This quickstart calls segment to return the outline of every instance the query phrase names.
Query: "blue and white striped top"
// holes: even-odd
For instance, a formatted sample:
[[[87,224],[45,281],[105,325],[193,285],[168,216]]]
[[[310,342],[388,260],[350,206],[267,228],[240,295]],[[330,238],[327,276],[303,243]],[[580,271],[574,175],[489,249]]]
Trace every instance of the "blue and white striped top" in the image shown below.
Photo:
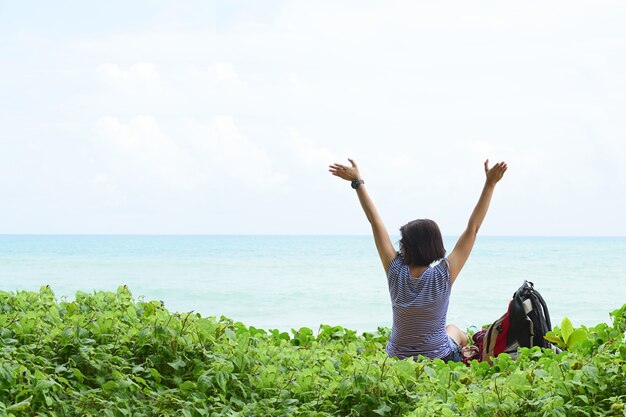
[[[393,324],[391,336],[386,349],[390,356],[402,359],[412,356],[423,355],[432,359],[445,357],[452,352],[451,343],[445,330],[446,318],[451,290],[451,282],[447,257],[435,266],[428,268],[418,279],[410,276],[409,265],[405,263],[403,258],[398,254],[389,265],[387,275],[393,313]]]

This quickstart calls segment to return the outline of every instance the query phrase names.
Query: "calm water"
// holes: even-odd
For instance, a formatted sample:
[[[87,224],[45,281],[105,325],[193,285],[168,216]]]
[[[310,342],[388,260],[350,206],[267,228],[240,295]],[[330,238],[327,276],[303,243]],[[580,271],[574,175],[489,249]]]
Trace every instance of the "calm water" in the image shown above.
[[[320,323],[336,324],[362,331],[391,325],[391,310],[385,277],[371,238],[367,236],[0,236],[0,289],[5,291],[24,290],[37,291],[42,284],[50,284],[58,297],[65,295],[72,299],[75,291],[114,290],[121,284],[127,284],[136,297],[160,300],[172,311],[196,311],[206,315],[224,315],[253,326],[288,330],[304,326],[317,328]],[[533,281],[546,300],[554,323],[567,316],[577,325],[609,322],[608,312],[626,303],[626,238],[514,237],[479,237],[472,255],[453,288],[448,320],[464,327],[492,322],[503,313],[512,294],[526,280]],[[455,239],[446,237],[446,247],[452,249]]]

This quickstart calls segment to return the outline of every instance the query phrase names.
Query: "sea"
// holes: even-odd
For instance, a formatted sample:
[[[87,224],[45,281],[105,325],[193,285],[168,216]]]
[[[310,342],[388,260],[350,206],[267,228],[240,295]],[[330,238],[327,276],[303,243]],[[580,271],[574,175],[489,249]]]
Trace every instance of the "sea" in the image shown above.
[[[317,330],[321,324],[336,325],[363,332],[391,326],[391,307],[385,274],[370,236],[219,235],[0,235],[0,291],[38,291],[42,285],[50,285],[58,299],[73,300],[76,292],[113,291],[120,285],[127,285],[136,299],[161,300],[170,311],[181,312],[195,311],[205,316],[226,317],[259,328],[287,331],[307,327]],[[609,312],[626,304],[626,237],[501,237],[479,236],[469,259],[453,287],[447,321],[463,328],[479,327],[492,322],[504,313],[513,294],[526,280],[532,282],[547,302],[553,325],[558,325],[565,316],[577,326],[611,322]],[[444,239],[447,250],[453,249],[456,237],[447,235]]]

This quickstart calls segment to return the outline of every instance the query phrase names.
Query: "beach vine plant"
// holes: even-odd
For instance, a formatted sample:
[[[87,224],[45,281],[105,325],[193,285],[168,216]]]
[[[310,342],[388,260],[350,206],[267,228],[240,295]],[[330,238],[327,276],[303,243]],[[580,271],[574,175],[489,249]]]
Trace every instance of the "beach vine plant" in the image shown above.
[[[9,416],[241,416],[553,416],[626,416],[626,342],[626,305],[612,312],[612,325],[602,323],[589,328],[574,329],[568,319],[549,336],[564,349],[561,354],[537,348],[522,349],[516,362],[503,353],[491,365],[474,361],[469,365],[424,359],[404,360],[389,359],[383,349],[390,335],[387,327],[363,334],[339,326],[323,325],[318,329],[300,328],[288,332],[260,329],[222,317],[203,317],[196,312],[170,313],[160,301],[135,300],[124,285],[115,292],[77,292],[74,300],[58,299],[47,285],[38,291],[0,292],[0,416]]]
[[[546,339],[562,349],[568,349],[576,344],[587,340],[587,330],[584,328],[574,328],[569,318],[566,317],[562,320],[560,328],[556,327],[553,331],[548,331],[545,336]]]

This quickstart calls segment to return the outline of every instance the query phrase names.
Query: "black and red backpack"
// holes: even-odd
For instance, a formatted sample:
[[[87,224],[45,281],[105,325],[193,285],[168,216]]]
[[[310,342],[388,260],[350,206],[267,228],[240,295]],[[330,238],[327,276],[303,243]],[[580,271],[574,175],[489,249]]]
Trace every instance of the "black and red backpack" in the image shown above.
[[[544,348],[552,348],[551,343],[544,338],[545,334],[551,330],[551,322],[547,306],[544,299],[535,288],[532,282],[524,281],[523,285],[513,294],[506,313],[488,327],[474,334],[473,339],[476,346],[478,346],[479,353],[470,358],[491,363],[491,358],[496,357],[501,353],[509,353],[515,360],[519,347],[529,347],[538,346]]]

